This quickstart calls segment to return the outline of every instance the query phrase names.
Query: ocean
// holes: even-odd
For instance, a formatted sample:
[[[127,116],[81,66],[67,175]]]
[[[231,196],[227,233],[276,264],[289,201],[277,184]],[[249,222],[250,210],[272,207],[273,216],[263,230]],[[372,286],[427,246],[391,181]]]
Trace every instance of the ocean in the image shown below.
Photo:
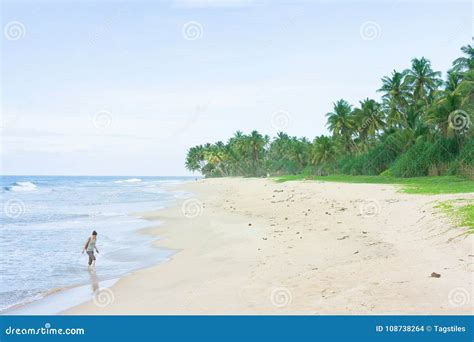
[[[98,232],[97,247],[101,253],[97,254],[96,280],[103,281],[118,278],[132,271],[166,261],[174,251],[152,247],[155,238],[137,231],[154,224],[133,215],[133,213],[159,209],[172,205],[178,198],[186,198],[188,194],[167,189],[167,185],[181,183],[193,179],[189,177],[137,177],[41,176],[2,176],[0,180],[2,209],[0,213],[1,230],[0,235],[0,248],[2,259],[0,266],[0,311],[38,300],[57,290],[90,283],[91,276],[87,266],[87,254],[81,254],[84,244],[94,229]]]

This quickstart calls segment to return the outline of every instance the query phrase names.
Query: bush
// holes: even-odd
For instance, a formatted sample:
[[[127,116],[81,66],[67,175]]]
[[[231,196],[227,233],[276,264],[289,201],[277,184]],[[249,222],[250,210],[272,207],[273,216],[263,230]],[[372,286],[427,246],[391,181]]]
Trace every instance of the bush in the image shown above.
[[[380,174],[380,176],[391,177],[393,177],[393,172],[389,169],[386,170]]]
[[[450,174],[455,174],[463,176],[474,180],[474,139],[469,139],[463,147],[457,157],[451,165],[449,170]]]
[[[378,175],[388,169],[390,166],[403,151],[406,144],[406,138],[396,133],[390,135],[383,141],[368,151],[364,153],[356,155],[350,155],[340,159],[337,164],[337,168],[342,174],[357,175]]]
[[[421,138],[405,153],[396,160],[390,168],[393,175],[397,177],[407,177],[428,176],[430,169],[442,170],[446,167],[444,165],[449,164],[454,161],[458,152],[458,142],[454,139],[448,139],[444,138],[431,142],[423,138]]]

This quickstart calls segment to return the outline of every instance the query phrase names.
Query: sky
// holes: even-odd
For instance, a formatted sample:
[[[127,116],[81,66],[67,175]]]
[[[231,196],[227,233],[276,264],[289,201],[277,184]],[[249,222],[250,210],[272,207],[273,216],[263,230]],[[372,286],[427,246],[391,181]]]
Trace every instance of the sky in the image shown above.
[[[237,130],[248,132],[255,129],[272,136],[281,131],[311,139],[318,135],[327,134],[325,114],[332,109],[333,103],[342,97],[355,106],[364,98],[380,99],[380,77],[409,67],[412,58],[424,56],[431,61],[434,69],[445,73],[454,59],[461,55],[460,47],[471,43],[473,32],[473,6],[471,1],[269,1],[263,0],[77,1],[17,1],[2,1],[1,20],[1,174],[9,175],[190,175],[183,165],[188,147],[208,142],[225,141]]]

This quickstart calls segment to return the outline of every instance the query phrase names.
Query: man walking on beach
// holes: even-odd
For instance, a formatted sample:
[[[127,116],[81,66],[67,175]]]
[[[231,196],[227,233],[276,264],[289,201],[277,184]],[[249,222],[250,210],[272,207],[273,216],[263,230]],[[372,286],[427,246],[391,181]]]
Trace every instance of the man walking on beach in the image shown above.
[[[94,248],[99,254],[99,252],[96,246],[97,236],[97,232],[94,230],[92,233],[91,237],[89,237],[84,247],[82,252],[83,254],[86,250],[89,257],[89,261],[88,262],[89,268],[95,269],[95,265],[96,259],[94,253]]]

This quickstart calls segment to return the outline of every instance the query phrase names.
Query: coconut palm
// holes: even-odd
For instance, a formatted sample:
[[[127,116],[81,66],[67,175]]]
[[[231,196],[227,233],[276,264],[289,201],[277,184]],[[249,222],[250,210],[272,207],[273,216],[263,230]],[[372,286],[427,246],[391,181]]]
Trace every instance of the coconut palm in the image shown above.
[[[413,100],[415,105],[423,104],[428,105],[432,99],[435,90],[442,84],[442,80],[440,78],[441,72],[432,70],[430,61],[423,57],[419,59],[417,58],[412,59],[412,64],[411,69],[404,70],[406,74],[405,79],[405,85],[410,87],[413,96]]]
[[[199,146],[192,147],[188,150],[185,163],[185,167],[189,170],[194,172],[195,171],[201,171],[201,170],[204,165],[204,147],[201,145],[197,145]]]
[[[354,145],[352,138],[355,126],[354,119],[352,115],[352,108],[350,104],[343,99],[341,99],[333,104],[333,111],[326,114],[327,120],[327,126],[334,136],[341,136],[347,144],[346,148],[349,152]]]
[[[264,156],[264,149],[268,142],[268,137],[262,135],[258,131],[254,130],[248,136],[247,135],[243,141],[242,149],[247,158],[251,161],[252,169],[251,171],[252,175],[257,175],[259,172],[261,162]]]
[[[310,147],[310,142],[305,138],[299,139],[296,137],[291,138],[291,151],[290,160],[294,161],[297,165],[299,170],[303,170],[306,166],[308,164],[309,160],[308,156]]]
[[[466,46],[461,47],[461,51],[467,56],[458,57],[453,63],[453,67],[458,71],[463,71],[470,70],[474,69],[474,47],[470,45],[466,45]]]
[[[449,70],[447,74],[447,79],[445,82],[445,87],[444,91],[449,92],[447,93],[454,92],[457,87],[459,86],[463,79],[463,74],[455,70]]]
[[[315,165],[323,163],[328,163],[334,161],[336,156],[336,150],[335,141],[331,138],[327,136],[322,135],[315,138],[312,145],[311,154],[311,165]]]
[[[399,72],[393,69],[391,76],[384,76],[382,79],[382,87],[376,91],[383,93],[382,98],[384,107],[387,114],[387,124],[400,127],[406,127],[407,125],[406,113],[408,105],[408,100],[410,95],[409,86],[403,81],[407,73],[406,71]]]
[[[255,130],[246,135],[239,130],[225,143],[198,145],[189,149],[186,156],[185,165],[188,170],[201,172],[205,177],[224,176],[261,176],[267,174],[293,174],[311,171],[320,175],[335,172],[376,175],[389,169],[395,175],[401,176],[426,174],[432,163],[459,164],[462,154],[464,171],[470,164],[465,163],[465,156],[472,155],[474,131],[474,90],[473,47],[469,44],[461,49],[465,55],[455,60],[452,69],[448,71],[445,82],[441,81],[440,72],[434,71],[429,60],[422,58],[412,60],[410,69],[400,72],[395,70],[388,76],[382,77],[382,84],[378,91],[382,96],[381,103],[369,98],[361,101],[355,109],[343,98],[333,103],[333,110],[326,114],[328,128],[332,136],[318,136],[311,142],[305,138],[299,138],[280,131],[273,140]],[[462,150],[469,145],[471,150]]]
[[[360,102],[360,108],[356,108],[353,113],[357,128],[358,133],[363,142],[367,140],[367,139],[375,137],[376,133],[384,128],[385,124],[384,112],[382,111],[382,107],[379,103],[372,99],[368,98]]]

